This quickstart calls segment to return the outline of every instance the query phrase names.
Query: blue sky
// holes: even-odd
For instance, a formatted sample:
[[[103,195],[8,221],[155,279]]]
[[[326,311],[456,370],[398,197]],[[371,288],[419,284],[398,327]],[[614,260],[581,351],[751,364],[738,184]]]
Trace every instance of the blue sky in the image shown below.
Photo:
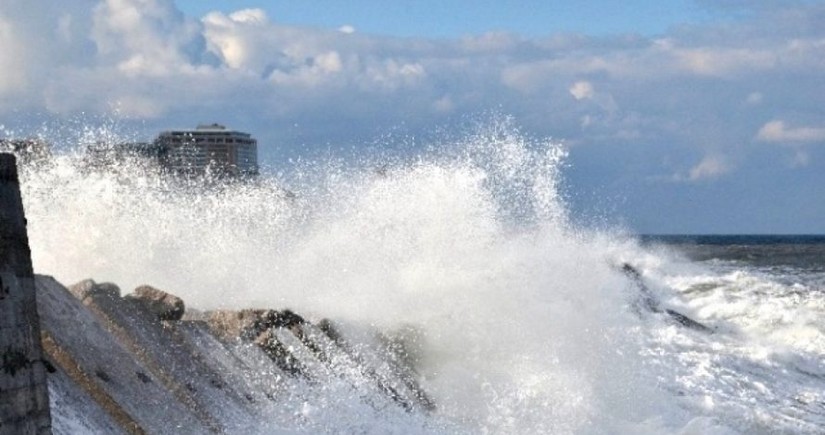
[[[2,0],[0,8],[0,135],[47,134],[57,142],[71,142],[84,125],[113,122],[140,138],[151,138],[158,130],[218,121],[258,136],[262,162],[275,167],[292,158],[335,147],[402,147],[387,136],[426,138],[490,111],[512,116],[527,135],[564,140],[570,155],[564,181],[574,214],[584,221],[618,223],[644,233],[825,233],[825,43],[825,1],[692,0],[652,2],[520,2],[518,7],[489,2],[420,2],[404,7],[376,1],[304,2],[141,0]]]
[[[176,0],[181,11],[194,16],[203,16],[212,11],[230,12],[245,8],[263,8],[272,19],[285,24],[334,28],[348,25],[364,33],[411,37],[457,37],[494,31],[507,31],[529,36],[538,36],[561,32],[573,32],[594,35],[604,35],[622,33],[661,34],[674,25],[724,18],[722,11],[716,10],[715,18],[706,7],[688,0],[631,0],[618,2],[609,0],[573,1],[568,0],[556,1],[527,0],[515,2],[490,1],[426,0],[411,2],[383,2],[371,0],[266,2],[251,0],[219,1],[189,0]]]

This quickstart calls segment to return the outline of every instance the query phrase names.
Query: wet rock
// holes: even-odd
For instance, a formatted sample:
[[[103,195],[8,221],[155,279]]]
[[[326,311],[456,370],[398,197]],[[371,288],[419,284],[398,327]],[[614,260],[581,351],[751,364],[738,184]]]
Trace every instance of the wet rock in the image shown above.
[[[175,321],[181,319],[185,311],[184,301],[180,298],[176,296],[147,285],[143,285],[135,289],[133,293],[126,296],[126,298],[133,300],[139,303],[151,312],[160,320],[168,320]]]
[[[664,313],[673,321],[688,328],[703,332],[713,333],[713,329],[683,314],[671,309],[663,309],[659,300],[655,297],[650,289],[644,281],[640,272],[628,263],[624,263],[620,270],[633,282],[640,292],[640,298],[635,305],[636,312],[640,315],[643,308],[650,312],[657,313]]]
[[[686,327],[696,330],[710,333],[714,332],[714,330],[699,322],[692,319],[685,315],[670,309],[666,309],[665,313],[669,315],[671,319],[675,321],[679,324]]]
[[[118,286],[112,283],[97,283],[91,279],[87,279],[70,286],[68,288],[71,293],[80,300],[83,301],[90,299],[104,298],[109,299],[118,299],[120,296],[120,290]]]
[[[274,319],[274,324],[271,326],[278,327],[283,327],[290,328],[302,324],[306,322],[304,318],[289,309],[286,309],[281,312],[277,313]]]
[[[207,311],[194,316],[187,316],[186,318],[192,320],[201,320],[205,322],[211,332],[217,337],[225,341],[232,341],[237,340],[248,341],[252,341],[262,332],[266,329],[268,324],[272,323],[276,314],[275,310],[250,309],[238,310],[223,310]]]
[[[340,334],[335,326],[331,320],[325,318],[318,322],[317,327],[331,340],[335,343],[340,345],[342,338]]]
[[[305,371],[302,368],[300,363],[292,354],[276,337],[272,329],[268,329],[259,335],[253,342],[282,370],[293,376],[304,375]]]
[[[628,263],[623,263],[621,270],[636,286],[640,292],[640,297],[637,301],[636,306],[637,311],[644,308],[652,312],[660,312],[659,302],[645,283],[639,271]]]
[[[299,315],[288,309],[286,309],[280,312],[276,312],[272,320],[272,324],[268,327],[284,328],[288,329],[299,338],[303,339],[303,331],[299,326],[306,323],[305,319]]]
[[[280,311],[267,309],[245,309],[239,311],[225,310],[208,311],[188,318],[192,320],[204,320],[212,333],[223,340],[240,340],[248,342],[254,341],[263,333],[271,328],[288,328],[298,335],[301,331],[295,327],[302,324],[306,321],[300,316],[289,310]]]

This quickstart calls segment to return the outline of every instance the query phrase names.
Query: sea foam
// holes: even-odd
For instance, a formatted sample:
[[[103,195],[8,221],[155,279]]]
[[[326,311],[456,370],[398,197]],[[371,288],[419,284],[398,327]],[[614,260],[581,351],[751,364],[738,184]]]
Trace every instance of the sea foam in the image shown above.
[[[582,229],[572,223],[560,187],[566,152],[554,141],[532,139],[521,133],[510,118],[490,120],[458,140],[433,144],[427,152],[383,163],[374,157],[319,160],[294,166],[278,165],[278,175],[244,183],[174,179],[135,161],[121,161],[105,167],[88,165],[80,152],[65,153],[23,171],[23,191],[35,270],[69,284],[91,276],[98,281],[114,281],[126,289],[146,283],[168,290],[197,308],[289,307],[303,313],[391,331],[414,331],[421,384],[437,404],[430,423],[404,423],[404,432],[537,433],[689,433],[728,430],[680,399],[667,370],[649,361],[658,356],[648,348],[651,324],[632,310],[639,292],[616,267],[627,260],[653,270],[658,257],[619,236]],[[341,410],[321,402],[293,404],[311,417],[333,423],[346,419]],[[394,426],[395,414],[382,417],[373,417],[375,431]]]

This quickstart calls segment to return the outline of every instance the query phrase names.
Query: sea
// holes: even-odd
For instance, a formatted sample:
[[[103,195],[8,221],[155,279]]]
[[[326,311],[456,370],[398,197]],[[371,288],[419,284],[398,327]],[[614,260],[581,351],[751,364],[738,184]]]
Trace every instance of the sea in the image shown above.
[[[487,122],[456,138],[449,138],[403,156],[376,153],[333,155],[264,167],[260,178],[246,183],[178,179],[137,161],[121,160],[100,166],[88,164],[82,139],[74,147],[20,170],[35,272],[54,276],[66,285],[88,278],[114,282],[126,289],[147,283],[182,297],[190,308],[288,307],[310,318],[325,317],[388,331],[404,328],[416,331],[418,380],[437,406],[426,414],[355,412],[361,400],[334,389],[318,395],[315,403],[284,404],[313,411],[302,416],[310,428],[333,428],[336,433],[605,434],[726,434],[825,433],[825,236],[724,235],[700,236],[637,235],[626,228],[591,228],[572,219],[563,175],[568,163],[565,147],[556,141],[528,137],[508,119]]]

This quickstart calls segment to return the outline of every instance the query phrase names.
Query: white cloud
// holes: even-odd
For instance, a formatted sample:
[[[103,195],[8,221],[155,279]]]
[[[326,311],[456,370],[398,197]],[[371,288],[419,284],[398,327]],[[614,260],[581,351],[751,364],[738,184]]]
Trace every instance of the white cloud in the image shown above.
[[[696,182],[712,180],[729,173],[733,169],[724,157],[720,155],[709,155],[704,157],[701,161],[690,169],[686,174],[680,173],[673,176],[672,180],[678,182]]]
[[[340,27],[339,26],[338,31],[345,34],[351,34],[356,32],[356,28],[351,25],[344,25]]]
[[[261,9],[254,8],[250,8],[237,11],[230,14],[229,17],[232,21],[239,23],[250,24],[263,25],[269,22],[266,12]]]
[[[784,121],[778,120],[773,120],[763,125],[759,130],[756,137],[759,141],[778,143],[795,143],[818,142],[825,141],[825,128],[817,127],[801,127],[791,128],[787,127]]]
[[[172,0],[106,0],[101,2],[94,8],[91,38],[97,46],[99,56],[110,62],[120,64],[131,73],[147,73],[151,75],[179,73],[198,65],[203,51],[204,43],[200,25],[194,20],[185,18],[175,7]]]
[[[2,0],[0,16],[0,95],[21,97],[0,99],[0,111],[15,110],[22,106],[62,115],[80,112],[105,113],[118,104],[120,113],[134,117],[184,116],[192,110],[212,110],[222,117],[226,107],[248,107],[250,112],[293,121],[324,113],[326,118],[346,117],[349,130],[374,131],[376,118],[408,121],[436,119],[442,114],[476,113],[494,108],[518,115],[527,128],[582,144],[618,141],[630,147],[652,142],[650,160],[679,145],[708,156],[748,153],[744,147],[734,148],[753,139],[755,129],[759,141],[803,143],[821,139],[824,131],[816,127],[789,127],[778,120],[760,127],[753,120],[770,118],[764,96],[804,119],[816,119],[825,106],[825,97],[811,91],[825,73],[825,40],[822,35],[802,32],[805,26],[785,24],[780,20],[732,25],[682,30],[658,38],[561,35],[533,38],[498,32],[452,39],[397,38],[362,34],[347,26],[335,29],[287,26],[276,22],[259,9],[246,9],[230,13],[212,12],[197,20],[184,16],[170,0],[67,0],[58,7],[44,0]],[[706,158],[683,177],[697,181],[733,170],[722,160]],[[734,121],[728,114],[742,112]]]
[[[76,62],[83,64],[91,60],[93,48],[87,36],[90,26],[92,4],[84,0],[67,0],[60,3],[60,8],[49,2],[22,0],[2,0],[0,4],[0,74],[0,96],[13,97],[8,99],[0,99],[0,111],[32,108],[37,110],[42,108],[43,97],[41,93],[43,89],[43,82],[53,76],[58,67]]]
[[[80,113],[140,118],[147,125],[189,125],[205,119],[240,125],[261,137],[262,160],[297,143],[312,145],[374,137],[388,126],[420,129],[492,110],[514,115],[528,135],[560,138],[576,147],[571,159],[580,177],[593,185],[640,187],[627,179],[644,180],[655,174],[680,174],[668,180],[695,182],[747,175],[775,163],[764,148],[749,146],[754,140],[785,145],[794,165],[815,165],[824,162],[813,142],[825,142],[825,120],[825,94],[820,92],[825,74],[825,32],[821,24],[825,6],[793,2],[794,14],[752,14],[720,25],[708,24],[675,28],[661,37],[558,35],[532,37],[496,32],[454,39],[400,38],[352,32],[349,26],[328,29],[284,25],[258,9],[208,13],[200,19],[185,17],[170,0],[0,0],[0,112],[6,125],[17,113],[70,119]],[[685,165],[685,156],[707,156]]]
[[[725,161],[725,160],[718,156],[707,156],[698,164],[689,171],[689,180],[694,181],[716,178],[730,171],[730,166]]]
[[[593,86],[591,82],[585,81],[578,81],[572,85],[569,90],[570,94],[577,100],[590,99],[595,95],[595,91]]]
[[[702,76],[717,76],[724,77],[744,72],[752,72],[756,70],[763,70],[775,67],[779,61],[779,54],[773,50],[756,50],[748,48],[740,48],[732,49],[728,48],[702,47],[703,48],[674,49],[671,54],[675,57],[678,67],[683,71]]]

